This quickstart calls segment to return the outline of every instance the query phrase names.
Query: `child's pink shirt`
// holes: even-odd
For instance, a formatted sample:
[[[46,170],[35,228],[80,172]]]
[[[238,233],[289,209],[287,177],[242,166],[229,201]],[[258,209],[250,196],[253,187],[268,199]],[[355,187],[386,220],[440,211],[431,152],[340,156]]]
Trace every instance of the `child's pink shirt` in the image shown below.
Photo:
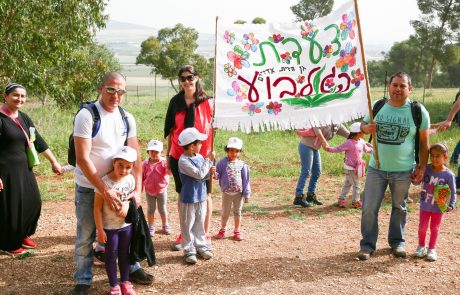
[[[333,153],[337,153],[345,151],[345,157],[344,164],[349,167],[353,169],[358,164],[358,160],[362,159],[363,152],[369,153],[373,151],[372,147],[368,146],[364,140],[360,139],[358,141],[351,139],[347,139],[344,143],[339,146],[335,147],[331,147],[328,151]],[[356,147],[358,150],[358,158],[356,151]]]
[[[142,179],[145,191],[150,195],[156,195],[163,192],[167,187],[169,183],[169,175],[170,171],[167,167],[166,159],[162,156],[159,161],[155,163],[151,163],[148,158],[143,162],[142,171]]]

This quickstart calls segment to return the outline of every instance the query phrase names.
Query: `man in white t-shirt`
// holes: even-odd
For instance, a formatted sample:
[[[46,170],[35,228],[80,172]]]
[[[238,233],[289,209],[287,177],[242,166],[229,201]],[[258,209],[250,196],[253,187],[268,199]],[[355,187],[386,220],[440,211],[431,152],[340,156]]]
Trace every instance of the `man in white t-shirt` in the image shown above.
[[[75,252],[77,269],[74,275],[76,282],[73,294],[88,294],[92,282],[93,248],[93,243],[95,239],[95,226],[93,213],[94,191],[96,189],[103,194],[105,200],[113,211],[121,210],[121,202],[118,196],[120,193],[107,187],[101,178],[112,169],[112,159],[118,149],[126,144],[137,151],[138,156],[133,172],[136,183],[135,191],[129,196],[136,199],[136,203],[140,203],[142,176],[142,165],[137,163],[142,163],[139,152],[139,146],[136,134],[136,123],[134,117],[129,113],[125,111],[126,123],[119,109],[123,96],[126,92],[126,81],[120,73],[110,72],[105,75],[99,88],[100,98],[95,104],[100,115],[100,126],[95,136],[92,138],[93,124],[93,119],[89,110],[83,109],[76,114],[73,132],[77,165],[75,171],[75,178],[76,186],[75,197],[77,224],[77,231],[75,247]],[[148,274],[137,263],[130,266],[130,281],[146,284],[151,284],[154,277]]]

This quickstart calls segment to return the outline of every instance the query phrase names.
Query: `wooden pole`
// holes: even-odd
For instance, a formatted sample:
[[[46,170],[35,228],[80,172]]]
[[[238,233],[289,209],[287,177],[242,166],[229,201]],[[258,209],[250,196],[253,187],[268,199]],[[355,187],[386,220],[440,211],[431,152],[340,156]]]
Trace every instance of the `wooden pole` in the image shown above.
[[[372,110],[371,94],[368,74],[364,48],[362,35],[360,21],[358,5],[358,0],[354,0],[355,9],[357,24],[359,38],[360,42],[360,46],[363,66],[363,70],[365,78],[367,92],[368,106],[370,119],[369,123],[371,124],[375,122],[374,121]],[[374,157],[377,170],[379,167],[379,161],[377,145],[376,138],[376,134],[373,134],[372,138],[374,151]]]
[[[214,80],[213,87],[213,114],[211,122],[211,125],[213,129],[211,136],[212,136],[211,143],[211,151],[214,151],[214,140],[216,133],[213,126],[215,113],[215,109],[216,91],[216,65],[217,45],[217,26],[218,18],[216,15],[215,32],[215,42],[214,59],[214,63],[213,82]],[[212,194],[213,182],[213,175],[210,175],[210,191]]]

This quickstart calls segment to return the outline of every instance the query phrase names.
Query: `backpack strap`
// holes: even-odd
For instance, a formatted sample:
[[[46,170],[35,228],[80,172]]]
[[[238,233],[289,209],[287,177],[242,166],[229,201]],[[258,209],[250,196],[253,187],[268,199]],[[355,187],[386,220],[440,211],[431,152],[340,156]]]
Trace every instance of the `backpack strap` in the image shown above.
[[[411,111],[413,120],[416,127],[415,144],[415,160],[418,165],[419,162],[419,154],[420,138],[419,133],[422,120],[421,107],[420,103],[416,102],[418,101],[414,101],[412,102],[411,103]]]
[[[126,139],[124,145],[127,146],[128,144],[127,140],[128,142],[129,126],[128,119],[124,110],[121,106],[118,106],[119,111],[121,115],[126,128]]]

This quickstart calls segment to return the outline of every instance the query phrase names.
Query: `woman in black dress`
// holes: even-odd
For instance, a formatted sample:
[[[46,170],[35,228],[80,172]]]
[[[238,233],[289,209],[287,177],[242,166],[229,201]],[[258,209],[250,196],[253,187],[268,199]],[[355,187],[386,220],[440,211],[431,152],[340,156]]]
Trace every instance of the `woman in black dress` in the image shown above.
[[[26,90],[22,85],[11,83],[6,86],[4,93],[4,102],[0,110],[0,249],[10,255],[15,255],[23,252],[25,248],[35,248],[36,244],[28,237],[35,233],[41,209],[41,199],[34,173],[28,165],[26,150],[31,133],[31,128],[36,128],[29,116],[19,110],[24,104],[26,100]],[[62,173],[62,168],[39,133],[35,132],[35,139],[34,144],[38,153],[42,153],[52,165],[52,171],[58,174]]]

